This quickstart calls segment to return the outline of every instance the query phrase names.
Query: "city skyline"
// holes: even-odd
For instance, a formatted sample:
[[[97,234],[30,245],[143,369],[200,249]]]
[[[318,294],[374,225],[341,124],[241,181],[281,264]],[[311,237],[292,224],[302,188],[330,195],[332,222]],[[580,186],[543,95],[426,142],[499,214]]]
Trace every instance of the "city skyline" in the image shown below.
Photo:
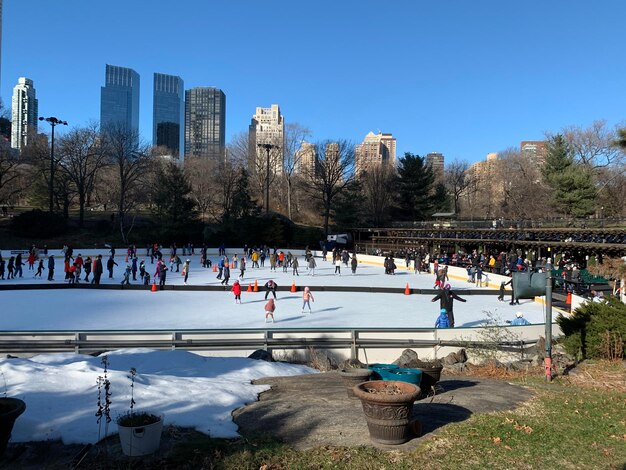
[[[618,20],[626,13],[626,5],[612,3],[603,8],[580,1],[525,2],[523,9],[489,0],[473,6],[455,2],[433,5],[400,1],[387,12],[395,21],[385,22],[376,36],[363,33],[361,25],[376,18],[376,4],[365,2],[358,7],[323,1],[313,9],[281,0],[270,7],[252,4],[241,10],[239,4],[211,6],[190,0],[181,9],[164,16],[157,0],[151,8],[112,0],[105,6],[71,0],[53,5],[32,3],[28,9],[30,26],[38,35],[22,35],[19,18],[25,4],[9,0],[3,4],[2,96],[6,109],[17,77],[25,76],[35,81],[42,115],[61,115],[73,126],[81,126],[98,119],[101,70],[106,63],[131,68],[146,79],[156,71],[182,77],[187,87],[212,86],[222,89],[229,97],[226,142],[248,129],[250,110],[267,103],[279,103],[288,123],[297,122],[311,129],[313,141],[344,138],[357,144],[368,130],[393,133],[398,143],[397,154],[440,152],[449,160],[481,161],[489,153],[519,146],[519,141],[543,141],[545,132],[556,132],[569,125],[587,126],[597,119],[606,119],[610,127],[625,121],[626,100],[619,87],[626,75],[626,66],[617,60],[624,34]],[[140,101],[140,129],[143,140],[152,141],[152,93],[145,88]],[[206,49],[207,29],[202,25],[209,12],[220,19],[209,32],[218,41]],[[263,48],[262,24],[275,24],[274,48]],[[365,69],[361,66],[377,57],[384,57],[385,67]],[[58,35],[59,30],[64,33],[52,47],[42,47],[41,38]],[[173,26],[178,41],[162,41],[162,31]],[[80,80],[67,81],[65,70],[80,71]],[[524,21],[524,12],[542,11],[530,21]],[[582,60],[590,60],[590,66],[580,67]],[[125,16],[116,14],[123,5]]]

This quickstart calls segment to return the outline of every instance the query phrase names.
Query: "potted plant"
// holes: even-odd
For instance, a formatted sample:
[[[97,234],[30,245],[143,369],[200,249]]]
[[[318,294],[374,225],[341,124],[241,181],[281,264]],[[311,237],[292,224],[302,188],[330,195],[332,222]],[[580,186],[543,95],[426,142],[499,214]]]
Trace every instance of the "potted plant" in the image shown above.
[[[416,369],[422,370],[421,382],[420,387],[424,394],[426,394],[433,390],[435,386],[439,381],[441,377],[441,373],[443,368],[442,362],[437,360],[429,362],[418,361]]]
[[[117,418],[118,429],[122,451],[125,455],[133,457],[151,454],[155,452],[159,447],[163,425],[163,416],[161,415],[148,412],[138,412],[134,410],[134,385],[136,374],[136,369],[130,368],[131,388],[131,395],[130,410]]]
[[[362,368],[348,368],[344,369],[340,369],[339,373],[346,387],[347,394],[349,398],[356,398],[353,392],[353,387],[360,383],[369,381],[372,375],[373,370]]]
[[[3,397],[0,397],[0,457],[4,454],[9,441],[14,424],[17,418],[25,411],[26,407],[25,402],[19,399],[6,396],[6,380],[1,370],[1,372],[4,383],[4,393]]]
[[[379,381],[375,380],[356,385],[353,389],[354,395],[361,400],[371,439],[375,442],[390,445],[401,444],[409,440],[411,433],[411,413],[413,404],[420,392],[420,388],[414,384],[398,381]]]

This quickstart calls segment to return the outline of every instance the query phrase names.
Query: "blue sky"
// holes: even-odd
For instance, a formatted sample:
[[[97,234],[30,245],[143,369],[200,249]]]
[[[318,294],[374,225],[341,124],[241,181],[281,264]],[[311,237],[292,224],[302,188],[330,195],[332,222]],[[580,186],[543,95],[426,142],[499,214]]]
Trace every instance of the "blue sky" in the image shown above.
[[[99,103],[106,63],[133,68],[141,75],[140,129],[145,140],[152,140],[152,79],[154,71],[182,76],[186,89],[198,86],[217,86],[227,94],[226,140],[247,128],[256,107],[279,104],[287,122],[297,122],[310,128],[316,141],[337,137],[359,142],[369,130],[394,133],[399,155],[408,151],[422,155],[432,151],[443,152],[447,160],[479,161],[488,153],[519,145],[520,140],[537,140],[568,125],[587,126],[599,118],[613,125],[626,121],[626,62],[624,58],[626,2],[569,0],[508,2],[491,0],[422,1],[414,0],[382,2],[343,0],[296,1],[122,0],[93,1],[79,0],[4,0],[1,95],[7,107],[19,76],[33,79],[39,101],[40,116],[56,116],[78,126],[99,118]]]

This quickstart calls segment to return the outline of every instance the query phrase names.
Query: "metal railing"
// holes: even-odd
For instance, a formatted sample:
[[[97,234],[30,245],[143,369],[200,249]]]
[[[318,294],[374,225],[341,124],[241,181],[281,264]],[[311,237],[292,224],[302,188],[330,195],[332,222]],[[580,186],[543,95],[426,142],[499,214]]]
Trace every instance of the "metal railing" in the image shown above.
[[[221,352],[265,350],[297,350],[306,351],[310,349],[342,350],[353,359],[357,358],[359,349],[388,349],[460,347],[482,347],[485,343],[479,340],[448,337],[453,330],[448,331],[429,328],[326,328],[312,329],[299,329],[149,330],[39,331],[0,331],[0,353],[25,355],[68,352],[90,354],[125,348],[147,348],[165,350],[177,349],[200,352]],[[523,352],[527,345],[535,344],[544,325],[533,325],[529,327],[519,327],[519,340],[498,343],[499,350],[514,352]],[[477,328],[457,329],[474,333]]]

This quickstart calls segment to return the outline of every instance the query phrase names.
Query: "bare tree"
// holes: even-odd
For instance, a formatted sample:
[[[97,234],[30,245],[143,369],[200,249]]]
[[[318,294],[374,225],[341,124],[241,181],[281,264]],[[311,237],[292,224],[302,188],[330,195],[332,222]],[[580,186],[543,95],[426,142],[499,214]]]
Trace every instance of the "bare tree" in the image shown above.
[[[14,199],[22,192],[23,188],[20,177],[20,161],[13,152],[8,142],[0,141],[0,204],[11,204]]]
[[[598,168],[610,167],[624,162],[624,155],[614,143],[618,140],[619,126],[612,129],[608,128],[605,120],[599,120],[593,122],[591,126],[587,128],[583,128],[578,126],[569,126],[558,133],[562,134],[572,151],[576,160],[595,172]]]
[[[469,163],[464,160],[455,160],[447,165],[444,171],[444,183],[449,192],[453,196],[455,214],[460,214],[460,200],[462,195],[467,189],[470,182],[470,179],[468,175]]]
[[[190,157],[185,160],[185,167],[184,169],[192,188],[191,196],[195,203],[201,215],[203,220],[210,214],[215,214],[215,210],[218,202],[220,190],[219,165],[212,159],[201,157]]]
[[[72,184],[78,198],[79,210],[79,226],[83,228],[86,201],[93,190],[97,174],[106,163],[106,155],[103,148],[99,130],[95,124],[84,128],[74,129],[60,139],[59,146],[59,165],[61,170],[66,176],[68,181]]]
[[[123,242],[128,243],[128,237],[134,225],[135,216],[128,220],[129,216],[141,201],[142,178],[146,176],[149,168],[148,147],[144,144],[140,144],[137,133],[122,126],[111,126],[103,131],[103,143],[109,163],[115,168],[116,177],[114,181],[117,206],[117,222]]]
[[[388,164],[382,164],[380,165],[370,165],[362,173],[359,178],[362,186],[362,190],[365,201],[366,210],[374,226],[384,226],[384,223],[389,219],[390,209],[392,207],[395,193],[391,189],[396,174],[393,167]]]
[[[354,179],[354,145],[346,141],[324,141],[315,145],[316,162],[314,170],[307,170],[303,184],[303,188],[310,198],[321,203],[324,222],[323,223],[325,235],[329,234],[329,220],[333,201],[337,195],[343,191]]]
[[[500,215],[518,220],[530,220],[544,217],[550,214],[549,202],[550,198],[550,190],[544,183],[540,168],[535,161],[523,155],[514,147],[497,153],[501,162],[498,168],[499,174],[496,179],[496,183],[501,185],[503,196]]]
[[[299,152],[303,142],[305,142],[310,135],[310,130],[298,123],[288,123],[285,127],[284,152],[284,171],[283,175],[286,185],[287,215],[292,220],[292,195],[294,187],[294,175],[298,166],[301,156]]]

